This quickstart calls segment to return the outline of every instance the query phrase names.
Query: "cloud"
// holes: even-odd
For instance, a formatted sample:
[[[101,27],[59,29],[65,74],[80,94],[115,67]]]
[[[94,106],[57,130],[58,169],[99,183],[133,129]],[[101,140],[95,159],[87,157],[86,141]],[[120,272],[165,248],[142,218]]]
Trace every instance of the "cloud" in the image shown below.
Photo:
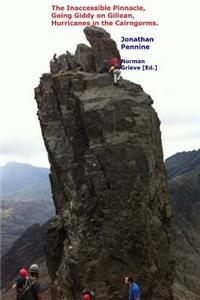
[[[200,122],[192,122],[192,120],[191,119],[191,123],[186,123],[182,122],[178,123],[175,125],[163,125],[161,126],[161,130],[163,134],[168,140],[172,140],[177,141],[181,139],[183,140],[198,139],[200,140]]]
[[[164,154],[165,158],[166,158],[178,152],[196,150],[200,147],[200,122],[198,122],[194,117],[194,120],[190,119],[186,123],[179,121],[181,120],[174,122],[177,124],[166,125],[161,125],[162,141]]]
[[[200,116],[199,118],[200,113],[194,111],[190,113],[189,113],[186,111],[182,111],[181,113],[179,112],[167,112],[169,113],[164,112],[161,114],[160,115],[161,121],[164,127],[165,126],[173,127],[177,125],[183,126],[187,127],[186,126],[196,125],[199,126],[200,124]]]
[[[0,164],[2,165],[10,161],[27,162],[37,166],[45,166],[43,167],[49,166],[48,160],[48,156],[43,142],[42,137],[41,137],[37,135],[33,136],[29,135],[31,136],[23,136],[18,138],[14,137],[9,137],[9,139],[4,139],[4,140],[1,146]]]
[[[42,139],[35,139],[32,137],[24,137],[24,135],[21,139],[20,136],[18,139],[14,138],[6,140],[4,140],[2,147],[2,154],[11,155],[15,155],[27,158],[29,158],[34,154],[38,153],[45,150],[44,143],[43,145]]]

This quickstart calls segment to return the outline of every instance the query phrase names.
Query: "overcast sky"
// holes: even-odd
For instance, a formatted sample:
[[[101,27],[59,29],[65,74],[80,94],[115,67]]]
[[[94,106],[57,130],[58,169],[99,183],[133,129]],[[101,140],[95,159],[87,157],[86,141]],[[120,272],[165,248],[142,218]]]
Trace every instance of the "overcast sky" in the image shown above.
[[[73,27],[51,28],[50,23],[50,4],[92,5],[97,4],[110,4],[129,5],[142,4],[147,10],[141,17],[148,19],[154,19],[159,23],[159,27],[151,28],[118,27],[114,26],[105,28],[120,47],[121,36],[136,36],[154,37],[155,41],[149,52],[121,50],[121,57],[128,59],[144,59],[152,64],[158,64],[158,72],[149,72],[123,71],[123,77],[142,85],[143,89],[153,98],[155,107],[161,121],[162,141],[165,158],[180,151],[186,151],[200,148],[200,109],[199,82],[200,58],[199,17],[200,5],[199,0],[188,1],[178,0],[159,1],[161,0],[122,1],[82,0],[72,1],[57,0],[53,1],[39,0],[30,1],[24,0],[8,0],[1,3],[1,29],[3,29],[3,43],[1,43],[1,101],[0,132],[2,139],[0,161],[1,165],[9,161],[18,161],[27,162],[39,166],[48,166],[47,154],[42,139],[37,114],[37,109],[34,97],[34,88],[38,85],[41,74],[49,71],[49,61],[52,57],[54,52],[61,54],[68,50],[73,54],[78,43],[87,43],[81,27]],[[141,16],[137,13],[137,19]]]

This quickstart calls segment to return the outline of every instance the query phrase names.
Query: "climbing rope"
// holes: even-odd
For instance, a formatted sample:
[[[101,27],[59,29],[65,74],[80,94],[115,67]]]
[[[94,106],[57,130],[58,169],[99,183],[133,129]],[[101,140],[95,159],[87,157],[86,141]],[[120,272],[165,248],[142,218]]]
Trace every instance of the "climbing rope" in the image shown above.
[[[114,102],[114,80],[112,80],[112,97],[113,111],[113,129],[115,135],[116,133],[116,112]]]

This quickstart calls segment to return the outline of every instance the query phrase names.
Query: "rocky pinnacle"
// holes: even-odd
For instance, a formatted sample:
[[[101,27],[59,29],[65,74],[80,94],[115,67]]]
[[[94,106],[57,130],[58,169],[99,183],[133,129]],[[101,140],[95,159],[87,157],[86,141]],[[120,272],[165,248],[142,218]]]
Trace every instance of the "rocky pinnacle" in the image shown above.
[[[38,116],[51,167],[50,178],[54,202],[56,209],[56,215],[48,230],[46,245],[46,259],[52,282],[52,290],[53,300],[81,300],[83,288],[88,287],[95,289],[97,300],[120,300],[127,298],[127,289],[124,285],[124,275],[134,274],[137,281],[142,289],[144,299],[165,300],[172,299],[171,292],[173,277],[173,268],[170,249],[170,240],[168,231],[171,214],[171,209],[164,165],[158,116],[152,106],[153,100],[139,85],[122,79],[119,87],[112,86],[112,80],[107,72],[109,61],[112,56],[120,57],[116,44],[104,29],[89,26],[83,30],[92,47],[82,44],[78,45],[74,56],[68,52],[51,61],[51,73],[42,75],[39,86],[34,90],[38,108]]]

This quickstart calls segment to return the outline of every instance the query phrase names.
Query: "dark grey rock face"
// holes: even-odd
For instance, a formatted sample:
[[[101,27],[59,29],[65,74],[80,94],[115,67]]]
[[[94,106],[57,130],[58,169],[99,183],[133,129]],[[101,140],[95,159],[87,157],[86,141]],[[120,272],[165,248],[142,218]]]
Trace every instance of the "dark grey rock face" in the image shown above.
[[[90,47],[84,44],[79,44],[77,47],[76,52],[74,58],[75,56],[75,62],[76,60],[77,64],[81,66],[81,70],[85,72],[95,72],[95,62],[92,50]]]
[[[53,297],[60,300],[69,299],[80,299],[82,290],[85,286],[94,287],[98,299],[122,299],[124,295],[123,275],[134,273],[143,291],[143,299],[172,299],[171,292],[173,268],[170,253],[170,242],[168,232],[169,221],[171,217],[171,210],[163,160],[158,117],[151,105],[152,99],[142,89],[139,85],[123,80],[120,87],[113,87],[108,74],[89,73],[71,70],[64,73],[54,74],[44,74],[35,93],[38,106],[38,115],[51,167],[51,183],[57,215],[48,232],[46,247],[46,257],[49,270],[53,283]]]
[[[107,32],[102,28],[92,26],[90,27],[86,27],[84,30],[86,37],[90,44],[91,45],[95,61],[96,72],[98,73],[100,72],[104,72],[106,68],[106,67],[109,63],[110,59],[113,57],[120,59],[120,54],[118,50],[115,42],[111,37],[109,33]]]

